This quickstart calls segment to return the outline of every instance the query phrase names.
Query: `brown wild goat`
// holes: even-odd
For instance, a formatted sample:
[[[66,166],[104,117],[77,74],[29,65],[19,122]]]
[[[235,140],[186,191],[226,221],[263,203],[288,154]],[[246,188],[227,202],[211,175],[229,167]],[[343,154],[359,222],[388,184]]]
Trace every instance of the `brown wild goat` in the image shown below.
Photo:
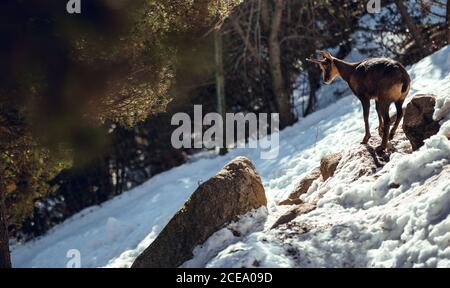
[[[386,58],[372,58],[356,63],[350,63],[336,58],[326,51],[319,51],[324,60],[312,59],[305,59],[308,61],[319,65],[322,71],[324,83],[329,84],[338,76],[347,82],[352,91],[360,100],[362,104],[365,124],[365,136],[361,144],[367,144],[371,136],[370,131],[369,122],[370,100],[374,99],[376,103],[376,110],[378,115],[379,123],[378,131],[383,141],[378,149],[383,150],[387,147],[388,139],[392,140],[403,116],[403,110],[402,105],[410,90],[410,77],[402,64],[396,61]],[[397,110],[396,122],[389,133],[390,125],[389,107],[394,102]]]

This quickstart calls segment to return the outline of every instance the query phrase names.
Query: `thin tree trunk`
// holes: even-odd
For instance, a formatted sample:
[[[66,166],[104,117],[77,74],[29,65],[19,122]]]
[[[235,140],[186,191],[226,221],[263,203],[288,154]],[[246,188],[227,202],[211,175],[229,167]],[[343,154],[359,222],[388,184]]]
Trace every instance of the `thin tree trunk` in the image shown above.
[[[223,40],[220,28],[216,28],[214,31],[215,55],[216,77],[216,83],[217,105],[217,112],[222,116],[223,122],[223,137],[225,134],[225,115],[226,111],[225,92],[224,68],[223,65]],[[220,149],[220,155],[227,154],[226,141],[223,142],[224,147]]]
[[[270,5],[267,0],[258,0],[261,1],[260,10],[261,8],[261,17],[262,25],[264,32],[268,32],[270,28],[270,19],[268,5]]]
[[[291,105],[290,96],[286,88],[281,66],[281,49],[278,34],[279,34],[283,13],[284,5],[283,0],[274,0],[274,10],[271,23],[271,27],[269,41],[269,61],[271,73],[273,90],[277,100],[278,109],[280,114],[280,124],[281,128],[288,126],[294,123],[295,119]],[[262,6],[267,9],[269,2]]]
[[[446,15],[447,31],[447,43],[450,44],[450,0],[448,0],[447,3],[447,11]]]
[[[254,57],[257,61],[259,58],[259,54],[257,50],[250,41],[250,40],[248,36],[243,30],[239,23],[239,19],[236,19],[232,16],[230,16],[230,21],[234,28],[237,32],[241,38],[245,45],[245,50],[249,50],[252,57]]]
[[[260,33],[264,34],[265,35],[269,35],[270,31],[270,18],[268,6],[269,4],[267,0],[258,0],[259,1],[260,15],[260,25],[261,29]],[[275,100],[277,100],[272,97],[272,95],[265,93],[266,102],[269,108],[269,113],[274,113],[278,112],[278,106]],[[258,45],[261,46],[261,43]]]
[[[309,94],[308,104],[305,113],[304,111],[304,116],[306,116],[316,111],[317,101],[316,92],[320,85],[320,71],[316,71],[315,68],[310,68],[312,69],[308,69]]]
[[[409,31],[409,32],[414,39],[416,43],[416,44],[420,50],[425,51],[427,50],[424,44],[425,42],[423,38],[423,36],[419,28],[412,18],[408,11],[403,2],[403,0],[395,0],[396,5],[398,8],[401,16],[407,27]]]
[[[8,227],[7,222],[5,210],[5,204],[4,200],[5,197],[3,187],[0,187],[0,268],[11,268],[11,261],[9,247],[9,239],[7,227]]]

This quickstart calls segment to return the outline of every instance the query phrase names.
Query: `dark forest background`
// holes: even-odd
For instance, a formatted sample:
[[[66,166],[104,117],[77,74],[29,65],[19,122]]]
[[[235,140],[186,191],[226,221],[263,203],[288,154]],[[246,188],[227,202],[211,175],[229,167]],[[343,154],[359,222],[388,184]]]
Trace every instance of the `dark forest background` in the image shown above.
[[[304,60],[319,49],[334,49],[338,58],[345,58],[354,48],[364,55],[393,57],[409,65],[450,43],[450,8],[447,0],[382,1],[383,14],[367,13],[366,1],[330,0],[189,0],[82,1],[82,13],[70,15],[66,11],[66,1],[7,1],[0,3],[0,170],[1,236],[5,239],[6,232],[19,241],[25,241],[41,235],[70,216],[89,206],[99,204],[140,184],[157,174],[190,160],[200,149],[174,150],[169,143],[173,128],[170,124],[171,116],[177,112],[193,113],[193,104],[203,104],[203,112],[280,112],[281,128],[288,126],[319,109],[317,91],[321,84],[321,71],[314,65],[308,65]],[[369,45],[356,45],[353,35],[357,30]],[[303,103],[296,107],[292,96],[296,90]]]

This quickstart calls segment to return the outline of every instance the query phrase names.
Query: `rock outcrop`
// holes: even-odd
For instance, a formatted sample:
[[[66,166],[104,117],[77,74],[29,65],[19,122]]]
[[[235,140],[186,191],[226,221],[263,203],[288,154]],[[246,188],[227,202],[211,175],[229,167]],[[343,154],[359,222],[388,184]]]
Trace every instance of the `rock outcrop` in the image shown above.
[[[203,243],[214,233],[230,222],[236,219],[237,217],[267,204],[264,188],[253,164],[247,158],[238,157],[225,166],[217,175],[200,185],[185,204],[169,222],[152,244],[133,263],[132,268],[164,268],[177,267],[193,257],[192,251],[197,246]]]
[[[434,135],[439,131],[440,127],[439,123],[433,120],[433,117],[436,100],[436,96],[429,94],[417,94],[406,107],[403,123],[403,129],[412,146],[413,150],[417,150],[424,144],[424,140]]]

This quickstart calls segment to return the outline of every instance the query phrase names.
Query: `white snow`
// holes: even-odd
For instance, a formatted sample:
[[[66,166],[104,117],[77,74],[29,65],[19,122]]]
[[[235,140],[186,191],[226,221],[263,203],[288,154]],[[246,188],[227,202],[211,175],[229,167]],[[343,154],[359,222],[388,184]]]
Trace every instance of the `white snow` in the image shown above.
[[[245,236],[254,231],[262,230],[267,219],[267,207],[262,207],[252,211],[240,217],[238,221],[231,223],[224,228],[215,233],[203,244],[195,248],[193,252],[194,258],[188,261],[181,266],[185,268],[196,267],[204,267],[210,259],[229,246],[243,239],[242,236]]]
[[[214,234],[205,243],[194,250],[195,258],[185,263],[186,267],[383,267],[450,267],[450,142],[447,137],[450,132],[449,100],[450,96],[450,45],[409,68],[413,83],[411,94],[432,92],[439,95],[435,117],[442,122],[441,132],[426,141],[425,147],[411,154],[397,152],[392,154],[389,163],[372,175],[353,180],[352,171],[357,171],[361,163],[338,166],[335,176],[326,181],[316,181],[303,198],[307,202],[323,194],[316,210],[296,218],[291,228],[284,225],[270,231],[270,225],[289,208],[275,204],[290,193],[298,179],[317,166],[322,156],[336,152],[344,152],[344,159],[353,148],[358,146],[364,134],[361,106],[355,96],[346,97],[298,122],[280,133],[280,153],[276,159],[268,160],[260,159],[259,149],[237,149],[222,157],[199,159],[158,175],[142,185],[99,206],[86,209],[53,229],[46,235],[32,242],[14,245],[12,251],[13,265],[17,267],[65,267],[67,250],[74,249],[80,250],[82,267],[129,267],[137,256],[153,241],[164,226],[201,182],[212,176],[236,156],[246,156],[252,160],[261,176],[269,202],[267,207],[252,212]],[[372,130],[378,126],[377,117],[373,108],[370,119]],[[308,232],[302,233],[294,227],[308,226]]]

